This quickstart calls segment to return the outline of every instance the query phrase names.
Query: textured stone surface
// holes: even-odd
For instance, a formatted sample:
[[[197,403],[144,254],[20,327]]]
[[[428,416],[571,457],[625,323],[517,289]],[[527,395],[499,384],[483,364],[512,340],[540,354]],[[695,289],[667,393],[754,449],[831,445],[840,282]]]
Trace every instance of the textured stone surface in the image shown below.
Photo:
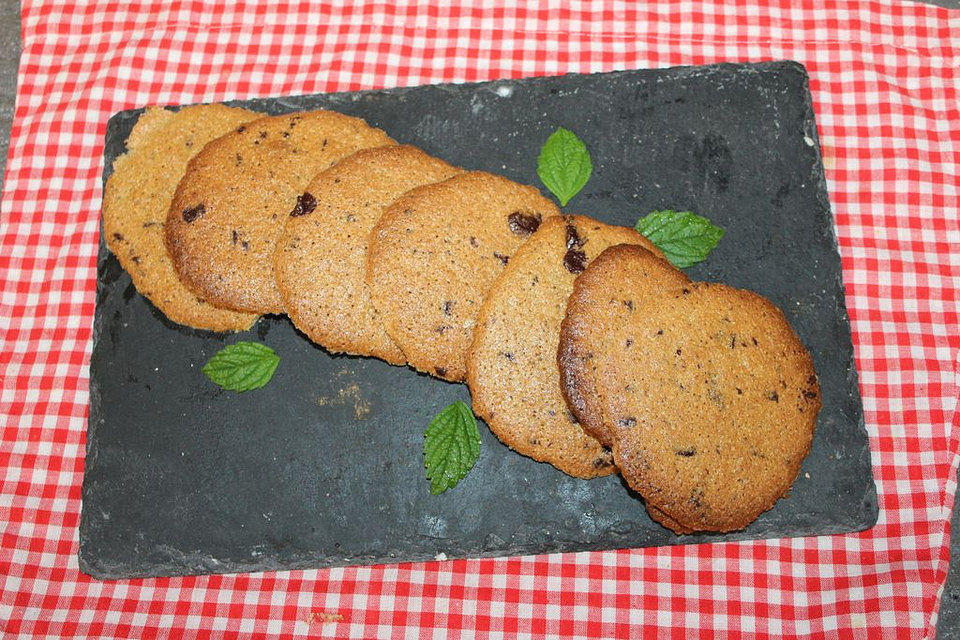
[[[91,404],[80,550],[81,569],[99,577],[219,572],[428,559],[440,552],[457,557],[582,550],[832,533],[862,529],[875,523],[876,503],[837,255],[805,72],[793,62],[642,71],[253,101],[242,105],[272,112],[325,106],[364,117],[396,138],[462,167],[496,171],[522,183],[536,184],[536,158],[541,143],[558,124],[578,132],[594,156],[594,178],[567,209],[615,224],[632,224],[638,216],[658,207],[693,208],[728,230],[711,259],[689,271],[691,277],[753,289],[779,304],[813,355],[824,392],[824,406],[812,450],[790,495],[743,532],[721,536],[676,536],[653,522],[616,476],[583,482],[508,451],[482,426],[483,451],[474,470],[454,491],[431,497],[422,470],[422,432],[432,416],[450,401],[467,398],[466,389],[374,360],[330,356],[300,337],[285,319],[263,319],[251,334],[228,338],[169,326],[134,290],[114,259],[101,251],[91,379]],[[240,395],[220,391],[202,376],[201,365],[223,345],[241,338],[263,340],[283,358],[275,378],[265,389]],[[118,154],[138,112],[124,112],[110,120],[105,166]]]

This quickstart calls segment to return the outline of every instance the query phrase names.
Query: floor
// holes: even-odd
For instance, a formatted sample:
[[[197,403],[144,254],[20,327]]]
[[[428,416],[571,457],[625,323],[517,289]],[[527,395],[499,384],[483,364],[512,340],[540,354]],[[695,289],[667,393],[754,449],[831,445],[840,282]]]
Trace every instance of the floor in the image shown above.
[[[0,0],[0,174],[5,166],[10,136],[10,128],[14,110],[17,70],[21,43],[20,38],[20,13],[18,0]],[[937,637],[945,639],[960,638],[960,516],[960,510],[955,509],[952,518],[951,560],[949,574],[942,601],[938,625]],[[930,3],[953,8],[960,8],[960,0],[938,0]]]

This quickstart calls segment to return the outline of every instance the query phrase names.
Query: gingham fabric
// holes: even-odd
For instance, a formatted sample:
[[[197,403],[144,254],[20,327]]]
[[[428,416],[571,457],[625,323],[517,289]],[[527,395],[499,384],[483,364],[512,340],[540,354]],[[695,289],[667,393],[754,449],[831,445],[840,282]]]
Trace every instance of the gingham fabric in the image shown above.
[[[380,2],[350,7],[283,0],[258,3],[245,0],[23,0],[23,58],[3,196],[0,238],[0,626],[8,636],[153,637],[361,636],[444,637],[449,635],[618,637],[665,636],[886,637],[932,637],[948,562],[949,515],[953,502],[960,421],[955,417],[960,273],[960,13],[914,4],[838,2],[815,7],[788,0],[755,4],[710,2],[556,2],[522,10],[501,2]],[[85,437],[104,132],[111,113],[136,106],[579,72],[767,59],[795,59],[808,66],[836,223],[881,511],[878,526],[862,534],[607,552],[243,575],[98,582],[79,573],[76,558]]]

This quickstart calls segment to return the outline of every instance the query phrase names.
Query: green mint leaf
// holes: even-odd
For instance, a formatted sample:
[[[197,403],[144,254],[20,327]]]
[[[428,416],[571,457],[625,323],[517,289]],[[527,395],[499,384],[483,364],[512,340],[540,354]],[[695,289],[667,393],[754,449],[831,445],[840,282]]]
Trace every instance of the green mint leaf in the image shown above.
[[[690,212],[680,212],[667,210],[653,212],[636,222],[635,229],[655,244],[675,267],[683,269],[704,260],[716,246],[724,234],[724,230],[712,224],[708,219]]]
[[[224,389],[241,392],[262,387],[270,381],[281,359],[270,347],[255,342],[239,342],[222,349],[209,360],[202,370],[210,380]]]
[[[560,127],[545,141],[538,158],[538,174],[542,182],[557,198],[563,207],[579,192],[590,178],[592,171],[592,164],[589,153],[585,145],[573,132]]]
[[[440,411],[433,419],[424,433],[424,458],[427,478],[430,482],[430,493],[436,495],[454,487],[473,467],[479,455],[481,441],[475,416],[469,407],[463,401],[457,401]]]

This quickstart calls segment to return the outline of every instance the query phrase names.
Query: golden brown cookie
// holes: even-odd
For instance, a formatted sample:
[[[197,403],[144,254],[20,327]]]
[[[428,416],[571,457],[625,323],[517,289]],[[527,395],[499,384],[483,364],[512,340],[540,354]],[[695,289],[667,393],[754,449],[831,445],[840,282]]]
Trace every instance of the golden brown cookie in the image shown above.
[[[245,124],[207,145],[190,163],[176,190],[167,218],[166,243],[178,273],[188,287],[217,306],[256,313],[283,313],[283,306],[273,273],[273,254],[288,217],[313,209],[316,202],[303,191],[316,174],[359,149],[392,144],[386,134],[357,118],[323,110],[266,117]]]
[[[171,199],[189,161],[206,143],[251,120],[258,118],[262,114],[217,104],[185,107],[176,112],[159,107],[148,108],[140,117],[131,132],[126,144],[127,152],[115,160],[112,173],[105,186],[103,198],[103,230],[106,244],[129,274],[137,290],[174,322],[196,328],[214,331],[241,331],[249,328],[257,318],[256,314],[241,313],[216,307],[204,301],[183,285],[175,271],[164,242],[164,226]]]
[[[626,323],[634,307],[642,304],[651,297],[689,285],[689,278],[660,255],[636,245],[612,246],[601,253],[575,281],[560,331],[558,358],[562,391],[568,406],[585,431],[607,446],[612,445],[612,440],[605,431],[600,399],[596,387],[594,354],[615,349],[616,345],[604,344],[613,338],[612,329]]]
[[[506,267],[513,254],[542,221],[558,213],[557,207],[535,189],[486,172],[467,172],[437,183],[413,189],[388,207],[371,234],[367,266],[367,279],[373,303],[383,321],[387,332],[403,352],[409,364],[419,370],[450,381],[463,381],[465,374],[465,355],[470,343],[477,313],[486,294],[495,279]]]
[[[548,219],[513,256],[503,273],[496,279],[481,307],[467,359],[467,379],[475,413],[484,419],[500,440],[519,453],[552,465],[572,476],[590,478],[616,472],[610,451],[583,430],[567,408],[560,390],[557,354],[560,325],[574,281],[591,260],[609,246],[630,243],[647,246],[656,251],[649,241],[633,229],[607,225],[582,216],[563,216]]]
[[[646,501],[686,531],[733,531],[747,526],[788,492],[810,447],[820,404],[819,386],[810,357],[779,309],[758,294],[718,284],[699,283],[634,306],[628,321],[612,330],[611,350],[596,354],[596,383],[613,440],[614,458],[625,479]]]
[[[305,190],[317,200],[314,210],[289,219],[275,254],[275,274],[286,311],[295,325],[313,341],[333,352],[374,356],[395,364],[405,364],[403,353],[388,336],[370,301],[370,295],[365,279],[367,250],[370,233],[386,207],[404,193],[415,187],[447,179],[462,171],[411,146],[394,145],[358,151],[317,175]]]
[[[645,503],[646,511],[653,521],[668,529],[672,530],[675,534],[684,535],[694,533],[694,531],[681,525],[664,513],[649,503]]]

